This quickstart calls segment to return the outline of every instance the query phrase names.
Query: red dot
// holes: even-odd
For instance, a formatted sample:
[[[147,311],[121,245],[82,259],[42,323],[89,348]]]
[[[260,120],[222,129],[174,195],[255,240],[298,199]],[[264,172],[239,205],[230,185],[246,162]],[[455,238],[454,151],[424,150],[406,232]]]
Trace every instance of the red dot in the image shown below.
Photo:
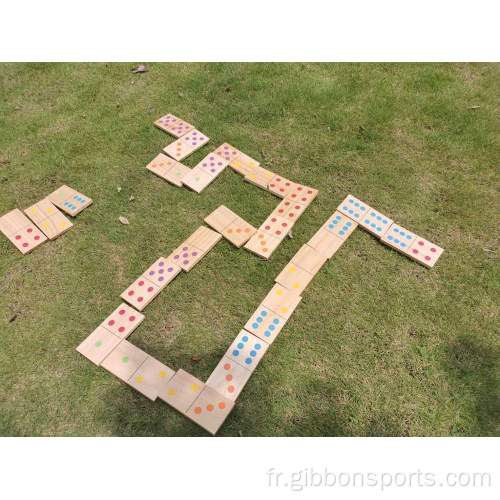
[[[417,249],[413,249],[413,253],[416,254],[418,254],[418,250]]]
[[[153,287],[149,287],[147,290],[148,292],[152,292],[153,291]]]
[[[290,195],[294,198],[298,195],[295,194]]]
[[[143,297],[138,297],[137,301],[140,302],[142,302],[144,300]]]
[[[283,228],[284,227],[287,227],[287,223],[285,222],[286,223],[282,223]]]
[[[288,182],[284,184],[287,186],[290,186],[290,183]]]
[[[34,237],[34,241],[35,239],[36,241],[40,239],[40,235],[39,237],[38,235]]]
[[[266,228],[265,229],[269,230],[270,228],[270,226],[268,225],[264,227]]]
[[[297,190],[300,191],[304,188],[301,187],[298,187]]]
[[[423,247],[424,243],[423,241],[419,241],[418,243],[421,247],[422,245]]]
[[[307,191],[307,194],[312,194],[312,191]]]
[[[130,296],[134,295],[134,291],[129,291],[128,294]]]
[[[136,318],[135,317],[135,316],[131,316],[129,319],[129,321],[133,322],[133,320],[134,322]]]
[[[227,388],[227,389],[229,393],[233,393],[235,389],[234,386],[233,387],[232,385]]]
[[[431,260],[430,256],[425,256],[425,260],[429,260],[427,261]]]
[[[282,188],[279,189],[281,190],[279,191],[284,192],[284,189]]]
[[[289,216],[290,217],[294,217],[294,213],[290,213]]]
[[[227,381],[231,381],[233,378],[234,377],[230,374],[228,374],[227,376],[226,374],[226,379]]]
[[[30,233],[34,230],[32,228],[28,228],[27,231],[29,233]]]
[[[120,316],[121,315],[125,314],[125,310],[123,309],[119,311]]]
[[[144,284],[144,281],[139,281],[138,285],[141,286],[145,285]]]
[[[229,363],[225,363],[224,365],[224,369],[227,370],[228,370],[232,367],[231,366]]]
[[[275,186],[275,184],[272,184],[269,186],[274,188]]]
[[[276,231],[277,236],[278,235],[281,235],[281,231],[277,230],[279,231]]]
[[[288,202],[285,202],[286,207],[287,206],[290,205],[290,202],[286,201]]]
[[[124,332],[125,331],[125,327],[121,326],[123,327],[121,327],[117,330],[120,332]]]
[[[279,213],[283,213],[284,211],[285,210],[281,209],[280,208]]]
[[[23,243],[23,247],[27,247],[28,245],[28,243]]]
[[[303,199],[302,197],[302,201],[305,201],[303,202],[307,201],[307,199],[305,196]]]
[[[278,220],[276,218],[272,218],[271,220],[272,222],[276,222]]]
[[[436,248],[433,247],[429,250],[431,250],[431,252],[436,252]]]
[[[281,178],[277,178],[276,181],[279,182],[281,181]]]
[[[14,238],[18,240],[22,238],[20,237],[22,236],[18,235]]]
[[[110,320],[108,324],[108,325],[112,326],[116,323],[115,322],[114,320]]]
[[[295,209],[298,210],[300,209],[300,206],[295,206]]]
[[[208,404],[206,407],[206,408],[208,412],[212,412],[214,410],[214,406],[212,404]]]

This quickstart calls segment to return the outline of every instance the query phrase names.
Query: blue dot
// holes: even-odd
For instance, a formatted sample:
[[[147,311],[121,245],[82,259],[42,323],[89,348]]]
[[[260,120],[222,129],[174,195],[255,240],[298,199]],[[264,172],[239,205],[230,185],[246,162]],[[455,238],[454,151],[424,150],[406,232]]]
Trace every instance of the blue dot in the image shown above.
[[[273,325],[269,325],[268,329],[272,331],[276,330],[275,329],[275,326]]]
[[[347,230],[349,229],[347,225],[343,227],[344,232],[345,231],[349,231]]]
[[[82,204],[86,202],[86,200],[82,198],[81,200],[80,200]]]
[[[77,200],[78,200],[78,196],[76,195],[75,194],[73,198]]]
[[[72,205],[70,205],[70,208],[73,210],[77,209],[76,208],[76,206]]]
[[[344,235],[344,231],[340,230],[342,231],[339,231],[340,236],[341,235]]]
[[[352,209],[348,211],[350,214],[353,214],[354,212]]]
[[[250,356],[255,357],[257,354],[257,352],[253,350],[251,351],[250,352]]]
[[[394,232],[397,233],[399,232],[399,229],[398,228],[394,228]]]
[[[401,241],[401,246],[404,248],[407,246],[406,243],[402,242]]]
[[[247,336],[243,336],[242,339],[243,342],[247,342],[248,341],[248,337]]]
[[[406,239],[407,238],[409,240],[413,239],[412,238],[412,236],[411,235],[407,235]]]
[[[244,348],[244,344],[242,343],[238,343],[237,346],[239,349],[243,349]]]
[[[233,350],[232,354],[234,355],[232,356],[236,356],[235,357],[239,355],[239,351],[237,350]]]
[[[330,229],[334,228],[334,225],[333,224],[329,224],[328,226]]]
[[[345,206],[344,205],[343,210],[347,210],[348,208],[349,207]]]
[[[395,239],[394,242],[394,243],[399,244],[399,239]]]
[[[383,224],[387,224],[388,223],[386,219],[384,219],[382,220]]]
[[[245,361],[246,365],[247,363],[248,365],[252,363],[252,359],[250,358],[246,358]]]
[[[350,199],[349,202],[349,203],[353,204],[351,203],[354,203],[354,200]]]
[[[64,206],[68,206],[69,204],[67,201],[63,203]]]
[[[351,222],[347,222],[346,224],[349,228],[352,224]]]
[[[377,227],[377,231],[380,232],[381,232],[382,228],[381,227]]]
[[[360,206],[359,203],[356,202],[354,205],[356,206],[354,207],[359,207]]]
[[[339,222],[337,220],[333,220],[332,223],[333,224],[335,225]]]
[[[253,323],[252,326],[253,329],[258,329],[259,327],[259,325],[257,323]]]
[[[355,214],[355,217],[358,218],[359,218],[359,214]]]
[[[365,222],[367,224],[371,223],[370,222],[369,219],[366,219]]]
[[[393,238],[390,234],[388,237],[388,240],[392,241],[393,239]]]
[[[340,221],[342,218],[340,215],[336,217],[336,220]]]
[[[376,219],[380,221],[382,219],[381,216],[377,216]]]
[[[406,233],[403,231],[401,231],[400,234],[402,237],[405,236]]]
[[[374,228],[376,227],[376,224],[375,223],[371,223],[371,227]]]
[[[362,206],[361,209],[362,211],[366,210],[366,207]]]
[[[261,344],[257,343],[258,344],[254,344],[256,345],[254,346],[256,350],[260,350],[261,348]]]
[[[273,323],[277,325],[278,323],[279,325],[280,320],[276,318],[273,320]]]
[[[263,317],[267,316],[268,312],[267,314],[267,310],[266,312],[265,310],[261,312],[261,316],[263,316]]]
[[[262,317],[258,317],[256,321],[259,323],[262,323],[263,319]]]
[[[265,331],[264,334],[266,337],[270,337],[271,335],[272,334],[268,331]]]
[[[371,215],[373,217],[377,216],[376,215],[375,212],[371,212],[370,216]]]

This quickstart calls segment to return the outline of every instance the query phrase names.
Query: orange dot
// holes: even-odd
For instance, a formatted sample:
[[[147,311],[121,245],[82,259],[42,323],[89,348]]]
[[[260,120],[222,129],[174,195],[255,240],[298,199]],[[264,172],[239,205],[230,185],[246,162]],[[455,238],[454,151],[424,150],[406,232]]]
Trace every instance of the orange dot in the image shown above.
[[[171,165],[172,163],[170,160],[167,164],[167,165]]]
[[[245,230],[244,231],[248,233],[249,231],[250,233],[250,228],[245,228]]]
[[[180,146],[183,144],[180,142],[178,142],[177,145]]]
[[[160,167],[164,166],[164,163],[160,163],[159,165]]]
[[[269,250],[267,248],[263,248],[262,250],[263,252],[267,252]]]
[[[261,241],[260,244],[262,245],[266,245],[266,242],[265,241]]]
[[[236,233],[239,233],[237,234],[241,233],[241,229],[239,227],[236,231]]]
[[[181,155],[181,153],[178,153],[175,155],[180,157]]]
[[[175,150],[180,151],[181,151],[181,148],[180,147]]]
[[[234,377],[230,374],[228,374],[227,376],[226,374],[226,379],[227,381],[231,381],[233,378]]]
[[[206,408],[208,412],[212,412],[214,410],[214,406],[212,404],[208,404]]]
[[[226,405],[224,402],[220,402],[218,405],[219,409],[225,409]]]
[[[200,414],[202,412],[202,408],[200,407],[196,407],[194,410],[195,414]]]
[[[226,370],[229,370],[231,367],[232,366],[228,363],[227,362],[224,366],[225,371]]]
[[[265,237],[264,236],[263,234],[259,234],[259,236],[257,236],[261,239]]]
[[[227,389],[229,393],[233,393],[235,389],[234,386],[229,386]]]
[[[232,229],[228,229],[227,232],[228,234],[232,234],[233,230]]]
[[[156,164],[152,164],[152,167],[155,168],[156,166]]]

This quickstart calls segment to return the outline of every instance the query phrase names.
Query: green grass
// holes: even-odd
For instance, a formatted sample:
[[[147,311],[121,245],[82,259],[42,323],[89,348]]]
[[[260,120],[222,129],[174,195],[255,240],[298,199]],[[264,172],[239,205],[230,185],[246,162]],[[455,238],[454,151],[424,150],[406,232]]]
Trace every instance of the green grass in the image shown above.
[[[73,230],[23,258],[4,237],[0,238],[0,435],[43,435],[196,436],[205,432],[160,401],[153,403],[76,353],[75,348],[120,302],[119,294],[157,257],[171,253],[220,203],[228,206],[258,227],[280,200],[249,184],[228,168],[202,195],[168,185],[143,167],[172,139],[152,126],[152,121],[169,111],[196,125],[211,138],[212,148],[227,141],[287,178],[318,188],[321,193],[293,229],[293,239],[286,239],[268,263],[223,241],[189,273],[181,275],[145,309],[146,319],[129,340],[174,369],[183,368],[204,381],[293,254],[311,237],[349,192],[446,250],[436,267],[430,271],[383,245],[361,229],[355,232],[304,292],[302,302],[249,381],[219,435],[451,436],[494,435],[499,433],[499,164],[498,64],[151,64],[149,74],[131,75],[132,64],[4,64],[0,66],[0,215],[16,207],[26,208],[65,182],[93,198],[94,204],[75,218]],[[193,167],[211,148],[205,147],[184,162]],[[117,222],[120,214],[131,220],[128,227]]]

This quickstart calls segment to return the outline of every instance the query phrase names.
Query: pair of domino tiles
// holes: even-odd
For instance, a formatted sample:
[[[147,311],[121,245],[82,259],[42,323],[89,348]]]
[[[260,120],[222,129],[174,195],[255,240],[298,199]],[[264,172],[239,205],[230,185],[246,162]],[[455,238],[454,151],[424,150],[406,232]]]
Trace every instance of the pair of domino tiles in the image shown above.
[[[180,161],[195,152],[209,142],[209,138],[197,129],[193,129],[186,134],[180,137],[163,149],[165,153],[177,161]]]
[[[93,200],[87,196],[65,185],[64,185],[55,191],[47,196],[47,199],[57,207],[66,213],[73,217],[93,203]]]
[[[245,249],[265,259],[268,259],[291,230],[295,222],[283,217],[271,215],[259,228],[246,244]]]
[[[177,138],[179,138],[183,136],[189,132],[195,129],[195,127],[187,122],[171,114],[167,114],[154,122],[154,125],[158,128],[164,131]]]
[[[432,268],[440,257],[444,250],[440,247],[397,224],[391,219],[363,202],[352,195],[348,195],[336,210],[359,224],[364,229],[381,239],[382,242],[388,245],[418,262],[428,268]]]
[[[56,208],[54,204],[47,199],[44,199],[28,208],[24,210],[24,211],[43,233],[51,240],[55,239],[73,227],[73,224]]]
[[[226,239],[238,248],[239,248],[244,244],[255,234],[257,230],[243,219],[222,204],[221,206],[214,211],[204,219],[206,223],[221,234]]]
[[[182,187],[182,180],[191,170],[190,168],[175,160],[163,154],[160,154],[152,160],[146,167],[149,170],[161,178],[178,187]]]
[[[27,254],[46,241],[47,237],[18,209],[14,209],[0,218],[0,230],[22,254]]]

